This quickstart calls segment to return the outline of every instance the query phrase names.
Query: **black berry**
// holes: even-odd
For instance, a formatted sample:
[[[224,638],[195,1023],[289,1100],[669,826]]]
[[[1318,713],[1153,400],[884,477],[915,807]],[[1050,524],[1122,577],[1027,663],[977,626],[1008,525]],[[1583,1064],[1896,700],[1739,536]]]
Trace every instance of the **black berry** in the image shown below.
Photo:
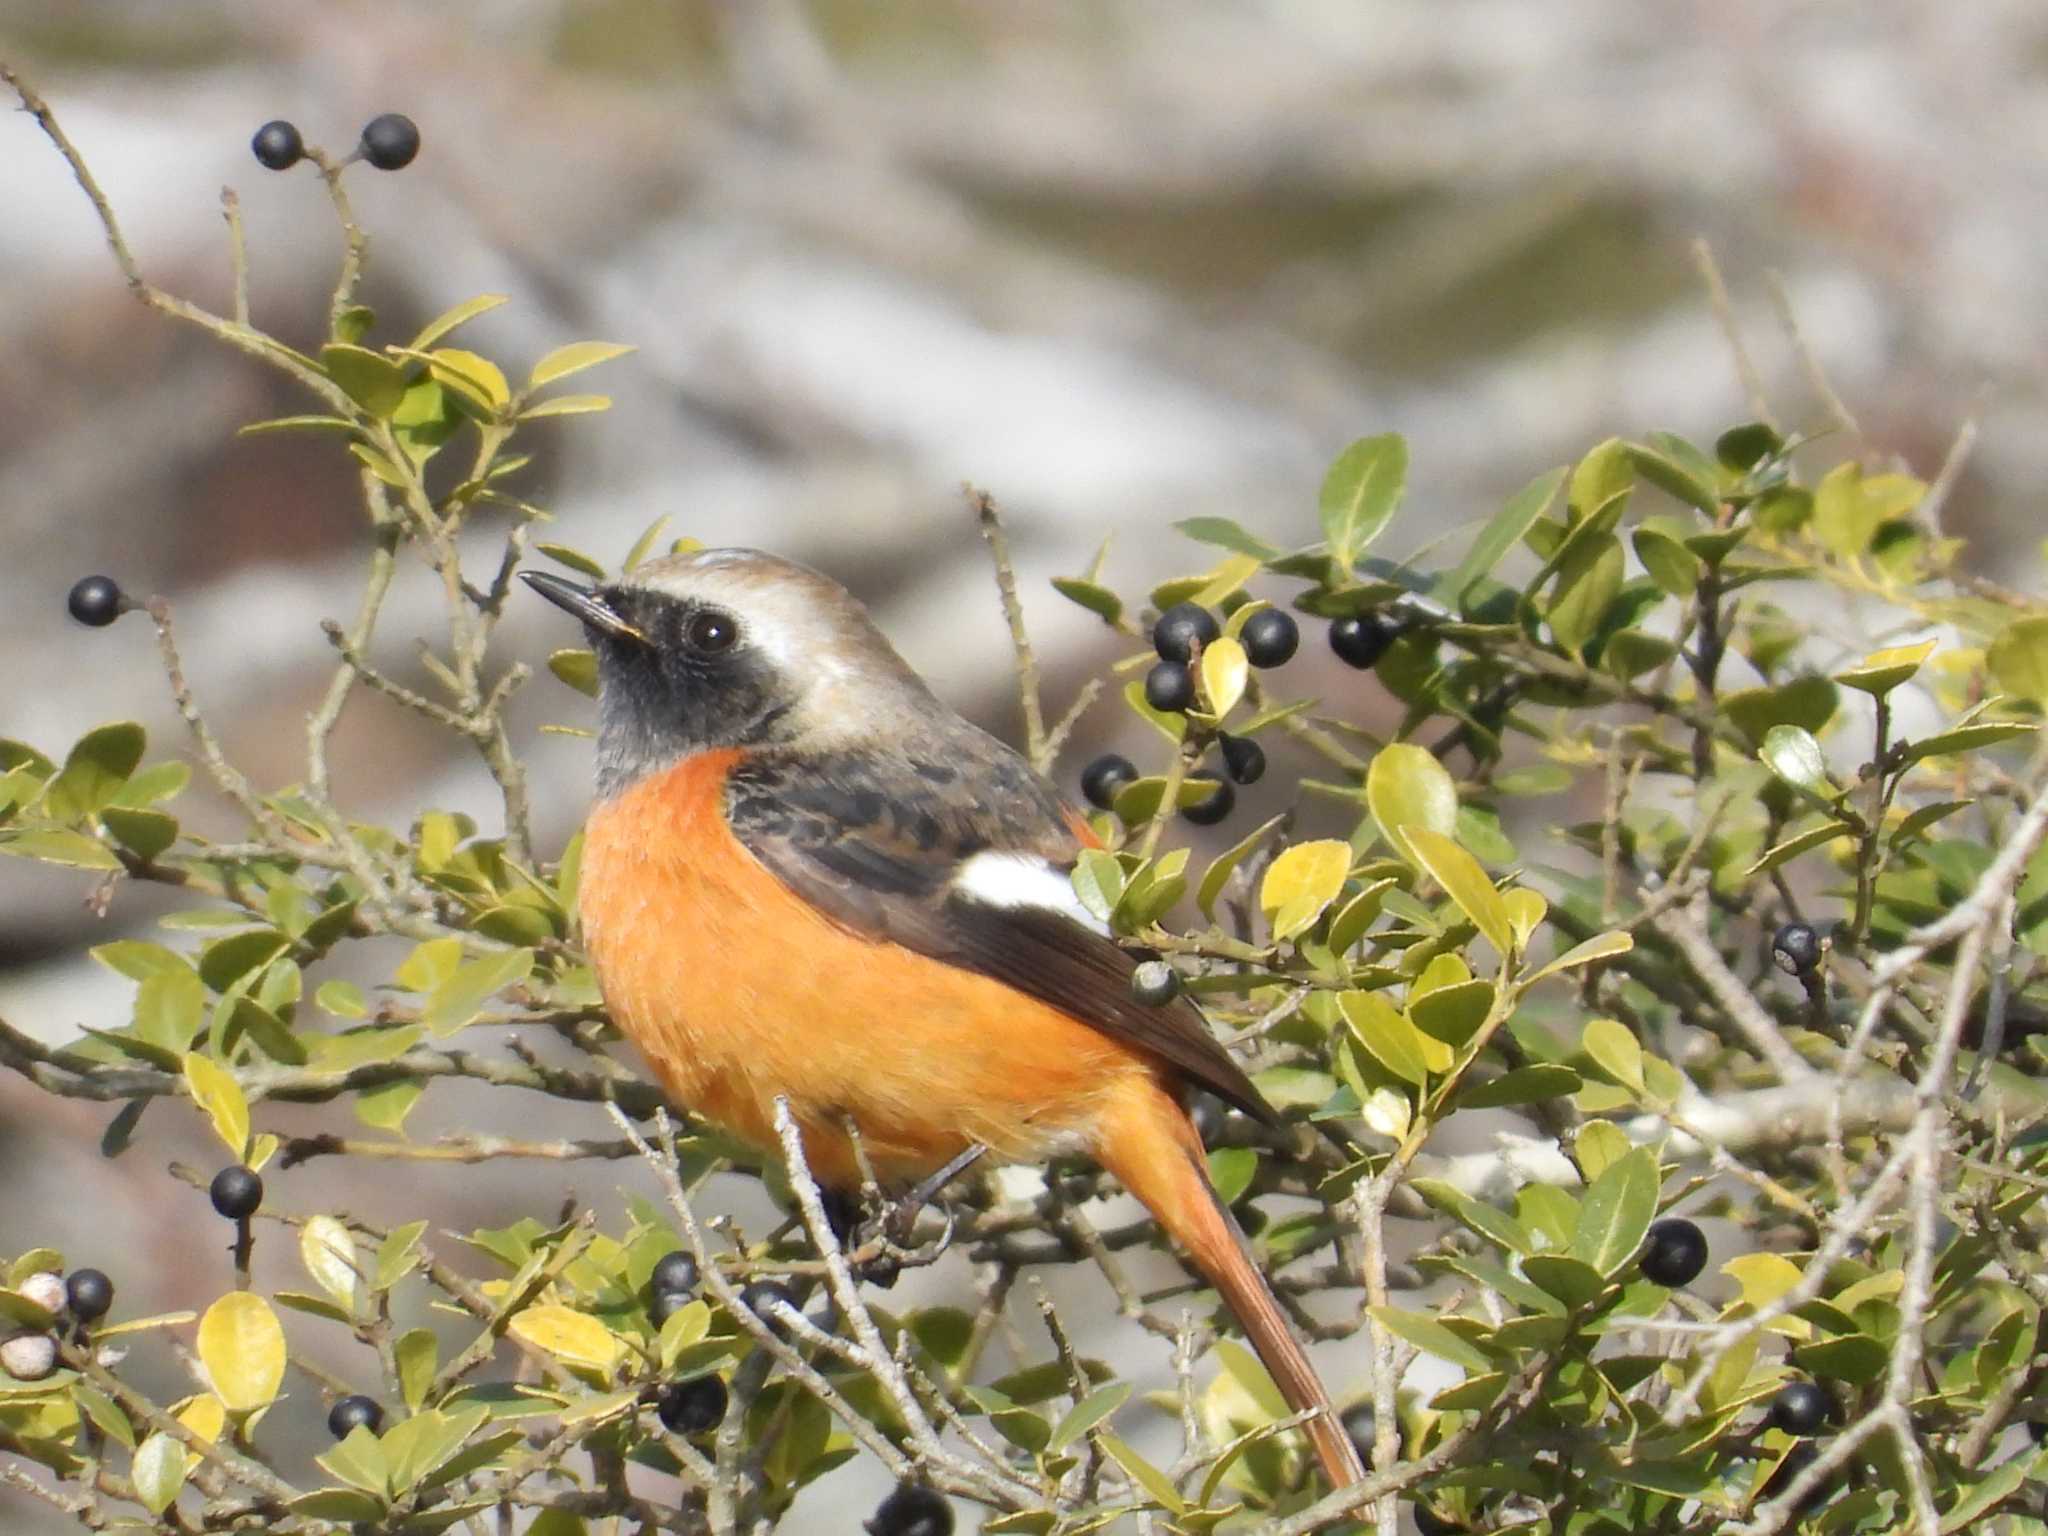
[[[1368,1466],[1372,1463],[1376,1433],[1375,1411],[1371,1402],[1361,1401],[1345,1409],[1340,1417],[1340,1424]]]
[[[667,1292],[688,1294],[694,1292],[699,1280],[699,1270],[695,1256],[679,1250],[666,1255],[654,1265],[650,1280],[650,1289],[657,1294]]]
[[[245,1166],[231,1165],[219,1171],[210,1184],[209,1193],[213,1206],[222,1217],[239,1221],[246,1219],[255,1213],[262,1203],[264,1187],[260,1176]]]
[[[1377,664],[1398,634],[1398,628],[1373,611],[1333,621],[1328,632],[1331,649],[1346,664],[1359,670],[1369,670]]]
[[[779,1282],[764,1280],[751,1282],[742,1289],[739,1295],[740,1304],[780,1334],[787,1326],[776,1304],[784,1304],[799,1311],[794,1294]]]
[[[1213,1094],[1197,1094],[1188,1114],[1197,1134],[1206,1146],[1219,1136],[1227,1118],[1227,1109]]]
[[[898,1486],[881,1504],[864,1527],[870,1536],[949,1536],[954,1528],[954,1517],[949,1502],[932,1489],[904,1483]]]
[[[342,1397],[332,1405],[327,1420],[327,1426],[334,1439],[343,1440],[357,1427],[367,1428],[373,1435],[379,1431],[383,1417],[383,1410],[377,1401],[365,1395],[355,1394]]]
[[[1183,807],[1181,814],[1189,821],[1202,826],[1215,825],[1227,818],[1234,807],[1235,791],[1229,783],[1207,772],[1190,775],[1190,781],[1212,783],[1216,786],[1213,792],[1198,802]]]
[[[399,170],[411,163],[420,148],[420,132],[410,118],[397,113],[386,113],[372,120],[363,130],[361,140],[361,155],[375,168],[387,171]]]
[[[105,1315],[110,1308],[114,1294],[114,1285],[105,1273],[96,1269],[84,1268],[72,1272],[65,1281],[66,1302],[73,1317],[82,1322],[92,1322]]]
[[[304,146],[299,130],[289,121],[273,120],[260,127],[252,138],[251,145],[255,157],[262,166],[273,171],[285,171],[304,157]]]
[[[1299,644],[1298,624],[1289,613],[1273,607],[1258,611],[1246,620],[1238,635],[1248,661],[1254,668],[1267,669],[1281,666],[1295,655]]]
[[[1646,1234],[1641,1259],[1641,1271],[1646,1278],[1659,1285],[1674,1288],[1689,1284],[1703,1271],[1708,1257],[1708,1243],[1700,1227],[1685,1218],[1666,1218],[1653,1223]]]
[[[1772,1400],[1768,1418],[1769,1426],[1796,1436],[1808,1436],[1818,1431],[1828,1419],[1833,1405],[1827,1392],[1812,1382],[1793,1382],[1782,1388]]]
[[[1412,1506],[1412,1513],[1419,1536],[1455,1536],[1466,1528],[1439,1515],[1428,1506],[1418,1502]]]
[[[1254,740],[1219,733],[1219,745],[1226,772],[1230,780],[1240,785],[1249,785],[1256,782],[1266,770],[1266,756],[1262,747]]]
[[[1137,769],[1129,760],[1117,754],[1109,753],[1096,758],[1083,769],[1080,782],[1083,795],[1090,803],[1103,810],[1113,809],[1115,795],[1138,777]]]
[[[2030,1435],[2037,1445],[2048,1442],[2048,1421],[2035,1420],[2028,1423],[2027,1427]]]
[[[128,606],[128,601],[116,582],[110,577],[95,575],[81,579],[70,590],[67,601],[68,612],[77,622],[92,627],[103,627],[114,622]]]
[[[714,1374],[663,1387],[657,1401],[657,1413],[664,1427],[673,1433],[688,1437],[704,1433],[719,1424],[724,1418],[728,1401],[728,1390],[722,1378]]]
[[[1144,696],[1151,708],[1162,713],[1183,712],[1194,703],[1196,694],[1193,672],[1185,662],[1162,660],[1147,673],[1144,683]]]
[[[1782,972],[1803,978],[1812,974],[1820,961],[1822,949],[1820,936],[1812,926],[1801,922],[1789,922],[1779,928],[1773,938],[1772,945],[1773,960]]]
[[[1190,660],[1197,644],[1206,648],[1218,638],[1220,631],[1216,618],[1207,609],[1190,602],[1182,602],[1166,610],[1155,623],[1152,635],[1155,650],[1163,660],[1184,663]]]
[[[663,1327],[670,1318],[692,1302],[693,1298],[690,1292],[673,1290],[660,1290],[653,1292],[649,1307],[650,1318],[657,1329]]]
[[[1181,978],[1177,970],[1165,960],[1148,960],[1138,965],[1130,975],[1130,991],[1138,1002],[1154,1007],[1163,1006],[1177,996],[1181,990]]]

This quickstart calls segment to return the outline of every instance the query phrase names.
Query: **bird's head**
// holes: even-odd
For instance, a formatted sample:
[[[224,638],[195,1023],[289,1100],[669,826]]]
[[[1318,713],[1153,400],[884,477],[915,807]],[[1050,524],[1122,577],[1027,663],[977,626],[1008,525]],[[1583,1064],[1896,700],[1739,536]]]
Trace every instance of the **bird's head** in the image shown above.
[[[598,790],[607,797],[695,752],[714,749],[786,747],[821,753],[887,734],[938,707],[929,692],[877,628],[864,607],[837,583],[801,565],[751,549],[718,547],[646,562],[616,581],[588,587],[550,573],[522,572],[529,586],[582,621],[597,658],[599,675]]]

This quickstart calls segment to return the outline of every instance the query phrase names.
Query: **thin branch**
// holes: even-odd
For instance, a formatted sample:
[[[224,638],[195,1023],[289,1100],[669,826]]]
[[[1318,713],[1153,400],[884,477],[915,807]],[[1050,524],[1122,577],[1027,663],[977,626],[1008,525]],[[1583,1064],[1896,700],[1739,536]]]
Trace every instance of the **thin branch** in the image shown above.
[[[1038,668],[1025,625],[1006,533],[997,504],[991,494],[967,485],[965,491],[976,509],[980,530],[994,561],[996,578],[1015,653],[1015,667],[1026,738],[1026,755],[1033,767],[1043,773],[1050,768],[1053,753],[1043,720]]]

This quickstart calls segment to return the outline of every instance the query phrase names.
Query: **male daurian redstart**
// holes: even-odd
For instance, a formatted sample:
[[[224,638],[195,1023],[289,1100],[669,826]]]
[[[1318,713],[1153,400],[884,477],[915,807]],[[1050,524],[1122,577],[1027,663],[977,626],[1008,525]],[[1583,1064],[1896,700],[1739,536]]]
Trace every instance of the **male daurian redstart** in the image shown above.
[[[1075,897],[1068,873],[1093,832],[1041,774],[935,697],[843,587],[801,565],[730,547],[658,559],[596,589],[537,572],[524,579],[585,624],[600,664],[597,794],[586,825],[579,893],[587,949],[612,1016],[680,1103],[761,1149],[775,1149],[774,1099],[786,1096],[813,1172],[827,1188],[856,1191],[862,1176],[845,1127],[850,1119],[878,1176],[908,1182],[928,1175],[978,1143],[1003,1160],[1027,1161],[1077,1149],[1096,1159],[1153,1213],[1230,1305],[1290,1405],[1324,1409],[1306,1428],[1333,1484],[1362,1479],[1361,1460],[1207,1175],[1204,1149],[1182,1101],[1200,1088],[1271,1124],[1279,1119],[1185,998],[1150,1007],[1128,988],[1135,961]]]

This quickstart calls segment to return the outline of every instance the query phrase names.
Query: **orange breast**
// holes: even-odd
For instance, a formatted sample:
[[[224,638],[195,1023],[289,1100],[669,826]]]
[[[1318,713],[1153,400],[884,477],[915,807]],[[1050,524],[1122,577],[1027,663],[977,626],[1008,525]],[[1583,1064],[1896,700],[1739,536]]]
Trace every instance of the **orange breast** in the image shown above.
[[[911,1177],[936,1167],[974,1141],[1006,1159],[1035,1159],[1062,1145],[1092,1146],[1098,1113],[1119,1090],[1153,1074],[1148,1064],[1098,1031],[1004,984],[842,928],[797,897],[734,838],[721,813],[725,777],[741,754],[714,751],[695,756],[594,808],[586,830],[580,901],[587,948],[611,1012],[679,1103],[765,1150],[774,1148],[773,1100],[788,1096],[815,1172],[827,1184],[851,1185],[860,1175],[842,1126],[851,1116],[873,1163],[887,1177]]]

